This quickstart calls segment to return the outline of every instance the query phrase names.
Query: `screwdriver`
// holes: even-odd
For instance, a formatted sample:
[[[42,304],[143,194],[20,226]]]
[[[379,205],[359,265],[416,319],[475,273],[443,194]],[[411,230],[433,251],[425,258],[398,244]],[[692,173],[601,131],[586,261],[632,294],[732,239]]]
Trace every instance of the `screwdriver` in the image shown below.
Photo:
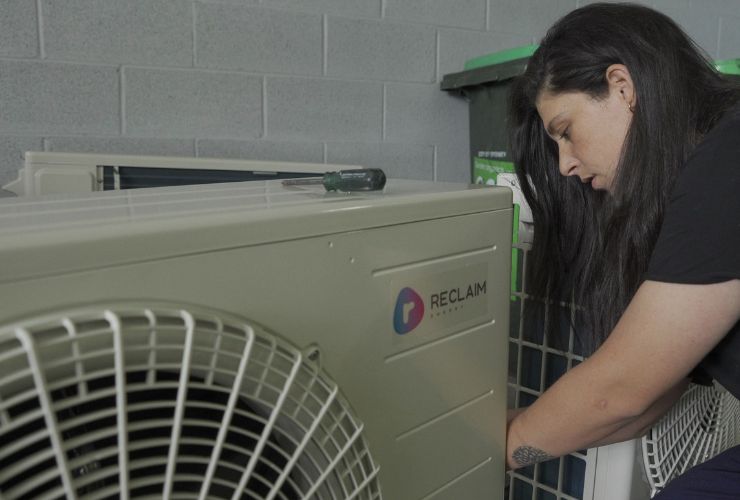
[[[373,168],[355,169],[328,172],[321,177],[282,180],[282,184],[286,186],[323,184],[327,191],[342,191],[346,192],[357,191],[371,191],[382,190],[386,182],[386,177],[384,173],[381,169]]]

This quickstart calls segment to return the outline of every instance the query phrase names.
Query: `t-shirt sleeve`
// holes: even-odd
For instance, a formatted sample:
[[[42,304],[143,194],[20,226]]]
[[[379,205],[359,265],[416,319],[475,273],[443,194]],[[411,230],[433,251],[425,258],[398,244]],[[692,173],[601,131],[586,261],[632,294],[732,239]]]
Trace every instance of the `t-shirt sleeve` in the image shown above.
[[[656,281],[691,284],[705,284],[722,282],[740,277],[740,120],[733,120],[730,125],[701,144],[690,158],[678,179],[671,196],[664,220],[645,278]]]

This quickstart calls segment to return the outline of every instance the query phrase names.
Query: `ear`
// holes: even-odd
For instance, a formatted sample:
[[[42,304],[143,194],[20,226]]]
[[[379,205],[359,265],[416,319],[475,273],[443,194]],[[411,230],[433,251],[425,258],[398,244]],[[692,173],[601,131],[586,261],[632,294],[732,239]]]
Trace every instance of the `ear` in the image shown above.
[[[626,106],[632,109],[635,105],[637,100],[633,81],[627,66],[621,64],[612,64],[607,68],[605,77],[610,89],[610,93],[615,92],[620,98],[624,100]]]

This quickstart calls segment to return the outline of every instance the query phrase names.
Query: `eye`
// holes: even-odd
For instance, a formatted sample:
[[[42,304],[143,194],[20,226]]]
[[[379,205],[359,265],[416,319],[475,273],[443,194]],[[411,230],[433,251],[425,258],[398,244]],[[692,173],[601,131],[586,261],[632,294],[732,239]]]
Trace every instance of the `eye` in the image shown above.
[[[560,138],[564,140],[569,141],[570,139],[570,128],[569,126],[564,129],[564,131],[560,134]]]

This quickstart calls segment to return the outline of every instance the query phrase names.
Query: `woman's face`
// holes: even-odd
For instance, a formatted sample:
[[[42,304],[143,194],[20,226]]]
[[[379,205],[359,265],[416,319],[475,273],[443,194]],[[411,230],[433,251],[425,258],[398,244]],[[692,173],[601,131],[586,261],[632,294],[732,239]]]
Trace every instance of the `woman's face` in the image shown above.
[[[617,87],[610,86],[609,94],[603,99],[596,99],[582,92],[571,92],[555,94],[544,90],[537,99],[536,106],[548,135],[557,143],[559,154],[559,170],[564,176],[576,175],[585,183],[590,183],[593,189],[604,190],[611,190],[625,140],[632,118],[630,103],[625,97],[625,93]]]

